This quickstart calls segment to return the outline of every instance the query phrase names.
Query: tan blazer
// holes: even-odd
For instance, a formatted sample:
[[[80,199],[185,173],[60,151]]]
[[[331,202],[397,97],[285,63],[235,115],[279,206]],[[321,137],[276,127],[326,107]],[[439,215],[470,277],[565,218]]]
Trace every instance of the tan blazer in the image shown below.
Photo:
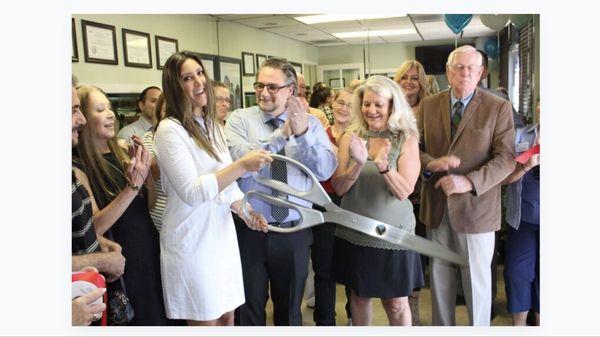
[[[473,234],[491,232],[499,229],[501,222],[501,181],[511,173],[515,165],[514,130],[511,103],[483,90],[477,88],[465,110],[454,141],[451,142],[450,119],[450,91],[448,90],[422,100],[417,115],[421,141],[421,165],[422,171],[429,162],[439,157],[452,154],[461,158],[460,167],[449,170],[448,174],[464,175],[473,182],[474,189],[471,193],[454,194],[447,198],[441,189],[434,189],[435,182],[447,173],[439,172],[422,182],[420,220],[431,229],[440,225],[447,204],[451,225],[456,232]]]

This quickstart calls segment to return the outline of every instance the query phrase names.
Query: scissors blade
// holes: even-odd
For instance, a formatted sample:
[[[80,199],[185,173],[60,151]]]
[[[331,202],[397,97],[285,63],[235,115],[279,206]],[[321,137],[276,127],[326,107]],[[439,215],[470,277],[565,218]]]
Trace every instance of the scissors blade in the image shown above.
[[[253,179],[259,183],[277,191],[299,198],[318,205],[323,206],[331,202],[331,200],[311,170],[301,163],[290,158],[281,155],[273,154],[270,156],[275,160],[280,160],[294,166],[305,174],[311,181],[312,185],[308,191],[302,191],[290,186],[283,182],[261,176],[256,172],[252,174]]]
[[[323,213],[319,211],[301,206],[287,200],[272,196],[253,190],[246,193],[243,198],[241,204],[241,209],[245,218],[250,218],[250,214],[248,209],[249,199],[254,198],[260,199],[272,205],[283,207],[296,211],[299,215],[300,218],[297,224],[293,227],[285,228],[269,225],[268,226],[269,231],[281,233],[291,233],[322,224],[324,221]]]
[[[466,258],[439,244],[412,234],[391,225],[339,208],[325,213],[324,221],[333,222],[342,225],[378,239],[388,242],[400,249],[410,249],[416,252],[463,266],[468,266],[468,262]]]

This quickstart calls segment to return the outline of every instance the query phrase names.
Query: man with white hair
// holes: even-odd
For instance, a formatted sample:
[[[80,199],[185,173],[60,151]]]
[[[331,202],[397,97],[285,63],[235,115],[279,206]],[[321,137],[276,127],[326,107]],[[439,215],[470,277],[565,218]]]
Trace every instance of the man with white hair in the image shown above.
[[[501,228],[501,182],[514,168],[515,149],[512,110],[509,102],[477,87],[483,71],[481,54],[472,46],[463,46],[454,50],[449,56],[446,68],[450,89],[424,99],[421,103],[417,114],[421,138],[421,165],[423,172],[420,219],[428,227],[430,239],[468,258],[469,267],[461,267],[460,271],[471,325],[490,325],[491,291],[491,264],[494,248],[494,232]],[[455,304],[457,287],[456,266],[434,257],[431,265],[432,325],[455,325]]]

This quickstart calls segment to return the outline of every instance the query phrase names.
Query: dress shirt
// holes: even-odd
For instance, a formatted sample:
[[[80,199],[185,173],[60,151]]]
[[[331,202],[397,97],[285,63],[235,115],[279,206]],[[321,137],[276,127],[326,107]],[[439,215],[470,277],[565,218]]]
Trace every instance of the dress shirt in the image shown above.
[[[462,108],[460,112],[461,116],[462,117],[467,106],[473,96],[474,90],[471,94],[464,98],[459,100],[463,103],[463,104]],[[452,90],[450,90],[451,103],[450,105],[451,109],[450,114],[450,118],[452,118],[452,110],[456,102],[460,99],[453,94]]]
[[[280,129],[274,130],[268,121],[274,117],[261,111],[257,105],[249,108],[236,110],[230,116],[225,127],[225,134],[232,158],[236,160],[252,150],[257,149],[263,149],[275,154],[285,147],[286,156],[300,162],[309,168],[321,182],[330,178],[337,166],[337,160],[326,132],[316,117],[309,115],[308,130],[301,136],[290,136],[288,140]],[[288,185],[300,190],[308,190],[311,186],[311,180],[295,167],[287,165]],[[272,195],[270,189],[256,182],[249,173],[238,179],[239,188],[244,192],[252,190],[261,191],[268,195]],[[275,222],[271,215],[271,206],[260,200],[249,200],[254,210],[264,215],[268,222]],[[294,210],[290,209],[289,215],[283,222],[293,221],[299,219],[299,215]],[[261,176],[271,178],[271,170],[269,165],[258,171]],[[289,200],[301,205],[312,207],[309,202],[290,196]],[[287,121],[287,112],[285,111],[278,118]]]
[[[129,124],[121,129],[118,134],[117,137],[121,138],[127,141],[128,144],[131,144],[131,135],[137,135],[140,139],[144,137],[145,133],[149,131],[153,128],[153,124],[141,115],[140,116],[137,121]]]
[[[504,201],[506,209],[506,222],[513,228],[518,230],[522,220],[534,224],[539,224],[539,177],[533,177],[531,170],[525,176],[518,180],[507,186],[506,193]],[[515,129],[515,146],[517,150],[517,154],[519,154],[535,145],[536,140],[538,136],[538,123],[521,128]],[[522,191],[527,185],[528,191]],[[523,214],[523,208],[525,208],[525,214]],[[522,205],[524,201],[527,205]]]

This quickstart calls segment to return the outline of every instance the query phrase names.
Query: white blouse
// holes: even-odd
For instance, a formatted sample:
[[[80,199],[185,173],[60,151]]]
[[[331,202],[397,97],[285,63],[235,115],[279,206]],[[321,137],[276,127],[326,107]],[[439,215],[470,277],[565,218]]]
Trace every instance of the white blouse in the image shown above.
[[[241,264],[236,233],[230,209],[230,205],[244,196],[235,182],[219,193],[215,172],[231,164],[232,160],[226,146],[222,152],[218,152],[221,162],[217,161],[198,147],[180,123],[173,119],[164,119],[159,125],[155,134],[154,145],[161,174],[163,188],[168,196],[160,236],[161,258],[161,272],[167,317],[174,319],[211,320],[218,318],[224,313],[235,309],[245,302]]]

